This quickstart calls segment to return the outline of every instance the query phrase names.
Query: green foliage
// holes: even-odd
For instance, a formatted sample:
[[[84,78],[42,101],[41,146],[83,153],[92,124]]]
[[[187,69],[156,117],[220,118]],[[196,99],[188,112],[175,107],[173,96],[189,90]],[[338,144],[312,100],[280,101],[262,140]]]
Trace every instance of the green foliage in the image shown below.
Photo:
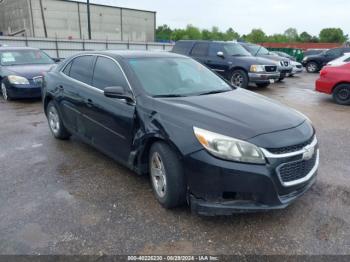
[[[240,39],[250,42],[256,43],[269,42],[283,43],[286,42],[302,42],[306,43],[313,42],[321,42],[344,43],[348,38],[340,28],[326,28],[321,31],[319,37],[313,36],[306,32],[303,32],[299,35],[296,28],[289,28],[282,34],[266,35],[262,29],[253,29],[249,34],[240,36],[240,34],[230,28],[224,32],[220,31],[218,27],[214,26],[210,30],[206,29],[201,30],[193,25],[189,25],[184,29],[176,29],[172,30],[168,25],[161,25],[156,30],[156,40],[161,41],[196,40],[207,40],[230,41]]]
[[[346,41],[348,37],[345,35],[344,34],[343,30],[339,28],[326,28],[321,31],[319,36],[320,42],[338,43],[342,43]]]
[[[249,34],[245,36],[244,40],[248,42],[257,43],[261,43],[266,41],[267,39],[267,37],[263,30],[259,29],[253,29]]]

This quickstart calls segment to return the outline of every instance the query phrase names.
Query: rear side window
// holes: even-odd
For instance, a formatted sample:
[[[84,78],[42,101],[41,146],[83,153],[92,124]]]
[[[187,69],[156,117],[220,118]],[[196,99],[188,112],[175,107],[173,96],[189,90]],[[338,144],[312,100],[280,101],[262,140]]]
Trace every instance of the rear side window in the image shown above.
[[[108,58],[102,57],[98,57],[95,66],[92,84],[93,86],[102,90],[107,87],[113,87],[120,86],[126,88],[127,86],[127,82],[121,70],[117,64],[112,60]]]
[[[345,58],[344,62],[350,62],[350,57],[346,59]]]
[[[91,85],[93,70],[94,56],[81,56],[76,58],[70,63],[72,63],[69,74],[70,77],[87,84]]]
[[[193,56],[207,56],[209,47],[209,44],[207,43],[196,43],[193,48],[191,54]]]
[[[191,49],[193,42],[177,42],[174,47],[173,46],[172,52],[180,54],[188,54],[190,49]]]

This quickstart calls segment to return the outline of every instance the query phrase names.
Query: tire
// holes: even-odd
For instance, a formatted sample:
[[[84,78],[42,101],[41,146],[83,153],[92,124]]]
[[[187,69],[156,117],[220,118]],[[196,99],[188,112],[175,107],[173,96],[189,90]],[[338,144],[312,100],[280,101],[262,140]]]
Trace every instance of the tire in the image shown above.
[[[333,98],[336,103],[342,105],[350,105],[350,84],[341,84],[337,86],[336,86],[333,91]]]
[[[306,69],[308,73],[317,73],[319,70],[319,66],[316,62],[310,61],[312,62],[308,62],[306,65]]]
[[[271,84],[269,83],[257,83],[257,85],[256,83],[257,87],[261,88],[265,88],[269,86]]]
[[[230,77],[230,82],[232,85],[246,89],[247,88],[249,83],[249,79],[247,73],[244,71],[240,69],[236,69],[238,70],[233,70]]]
[[[6,85],[3,80],[1,83],[1,90],[2,96],[5,101],[10,101],[11,99],[11,98],[8,93],[7,90]]]
[[[71,135],[65,127],[63,123],[56,107],[52,100],[47,105],[46,109],[46,113],[50,130],[55,138],[62,140],[66,140],[70,138]]]
[[[161,142],[157,142],[152,145],[149,154],[149,170],[151,182],[154,194],[159,203],[165,208],[169,209],[181,206],[186,203],[186,185],[185,181],[183,168],[178,156],[167,144]]]

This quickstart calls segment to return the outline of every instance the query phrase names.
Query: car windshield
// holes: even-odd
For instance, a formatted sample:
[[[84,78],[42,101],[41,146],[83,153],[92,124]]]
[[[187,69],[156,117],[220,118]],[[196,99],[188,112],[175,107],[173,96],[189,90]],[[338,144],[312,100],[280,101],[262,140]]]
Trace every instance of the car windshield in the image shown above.
[[[133,58],[128,60],[128,62],[145,91],[152,96],[157,97],[167,97],[205,95],[205,94],[216,93],[231,91],[232,87],[211,71],[199,63],[189,58],[166,58]]]
[[[243,47],[239,44],[231,43],[229,44],[224,44],[223,47],[227,55],[236,56],[251,56],[251,54]]]
[[[11,50],[7,51],[0,51],[0,59],[1,65],[6,66],[16,65],[37,64],[53,64],[54,62],[48,55],[43,52],[39,50]]]
[[[265,47],[257,45],[248,45],[246,46],[249,52],[253,55],[268,55],[270,54],[269,49],[268,51]]]

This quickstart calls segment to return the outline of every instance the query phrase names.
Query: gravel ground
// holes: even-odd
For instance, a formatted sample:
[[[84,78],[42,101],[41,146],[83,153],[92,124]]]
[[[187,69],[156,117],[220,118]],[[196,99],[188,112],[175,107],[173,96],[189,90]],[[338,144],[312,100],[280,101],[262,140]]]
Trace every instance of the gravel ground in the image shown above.
[[[312,189],[290,207],[281,211],[225,217],[202,217],[191,214],[188,207],[169,211],[160,207],[153,196],[148,178],[138,176],[75,138],[64,142],[55,140],[50,134],[40,101],[17,101],[6,103],[0,98],[0,254],[192,254],[350,254],[350,107],[335,105],[330,97],[313,91],[316,75],[306,73],[265,89],[251,88],[252,90],[277,100],[306,114],[313,122],[317,130],[321,151],[321,159],[318,180]]]

